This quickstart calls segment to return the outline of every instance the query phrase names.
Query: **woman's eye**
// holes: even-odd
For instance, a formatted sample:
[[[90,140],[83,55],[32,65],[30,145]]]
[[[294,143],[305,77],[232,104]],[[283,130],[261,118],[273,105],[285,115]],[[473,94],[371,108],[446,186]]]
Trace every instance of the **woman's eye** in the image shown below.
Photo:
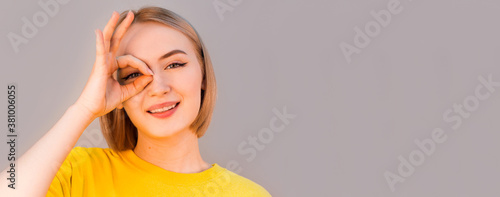
[[[135,72],[137,73],[133,73],[121,79],[126,80],[133,78],[138,77],[142,75],[141,73]],[[187,63],[173,63],[169,65],[165,68],[175,68],[184,66]]]
[[[128,79],[137,77],[141,75],[141,73],[133,73],[123,78],[123,80],[128,80]]]
[[[169,65],[165,68],[172,68],[181,67],[185,65],[187,63],[173,63]]]

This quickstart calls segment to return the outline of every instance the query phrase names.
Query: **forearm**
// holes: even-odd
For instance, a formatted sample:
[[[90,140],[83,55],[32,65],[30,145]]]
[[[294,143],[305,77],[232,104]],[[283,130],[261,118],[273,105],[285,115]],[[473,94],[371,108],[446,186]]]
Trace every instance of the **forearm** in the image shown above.
[[[71,105],[66,111],[56,124],[39,140],[25,153],[16,161],[16,180],[18,180],[16,189],[8,188],[6,180],[8,174],[6,173],[7,169],[2,172],[0,177],[3,183],[0,187],[1,194],[16,194],[16,196],[41,196],[45,196],[52,181],[62,163],[74,146],[85,129],[95,118],[92,114],[85,109],[77,105]],[[1,195],[4,196],[14,196],[14,195]]]

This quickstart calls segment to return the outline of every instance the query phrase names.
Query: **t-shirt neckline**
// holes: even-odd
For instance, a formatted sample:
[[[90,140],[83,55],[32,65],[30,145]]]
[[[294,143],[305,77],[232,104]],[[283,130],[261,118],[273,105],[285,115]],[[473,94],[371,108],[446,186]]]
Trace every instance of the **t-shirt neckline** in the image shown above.
[[[126,161],[134,166],[144,173],[146,173],[153,177],[161,179],[169,184],[180,185],[195,185],[209,181],[220,175],[225,169],[220,166],[216,163],[211,164],[210,168],[201,172],[193,173],[180,173],[167,170],[146,161],[139,157],[135,153],[132,149],[127,149],[129,150],[122,151],[121,154]]]

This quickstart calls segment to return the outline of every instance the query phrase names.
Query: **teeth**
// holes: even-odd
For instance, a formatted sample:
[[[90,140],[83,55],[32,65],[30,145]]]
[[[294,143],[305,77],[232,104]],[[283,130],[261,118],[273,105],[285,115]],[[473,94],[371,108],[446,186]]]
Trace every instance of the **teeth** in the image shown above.
[[[174,105],[166,107],[161,108],[159,109],[152,110],[149,112],[154,113],[158,113],[162,112],[167,111],[175,107],[177,104],[174,104]]]

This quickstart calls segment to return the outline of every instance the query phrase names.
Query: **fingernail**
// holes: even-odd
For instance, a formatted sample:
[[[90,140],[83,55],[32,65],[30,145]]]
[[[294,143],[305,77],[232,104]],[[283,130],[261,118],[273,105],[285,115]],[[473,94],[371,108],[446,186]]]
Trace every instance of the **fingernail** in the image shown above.
[[[148,70],[151,75],[153,75],[154,74],[149,68]]]

